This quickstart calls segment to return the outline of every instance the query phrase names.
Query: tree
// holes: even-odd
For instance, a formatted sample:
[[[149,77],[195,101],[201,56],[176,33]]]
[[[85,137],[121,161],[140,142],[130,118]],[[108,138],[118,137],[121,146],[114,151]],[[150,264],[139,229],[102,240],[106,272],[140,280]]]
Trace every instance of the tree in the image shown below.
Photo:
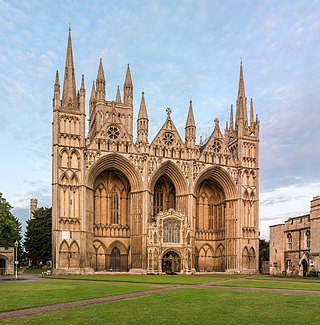
[[[45,264],[52,259],[52,208],[38,208],[33,214],[33,218],[27,222],[24,245],[26,253],[26,257],[30,259],[32,265],[38,267]]]
[[[11,212],[12,207],[11,206],[2,195],[0,191],[0,246],[9,247],[14,247],[14,243],[21,240],[21,235],[20,233],[21,229],[21,225],[19,221]]]
[[[259,242],[259,250],[260,260],[263,261],[269,261],[269,241],[263,240],[265,239],[260,239]]]

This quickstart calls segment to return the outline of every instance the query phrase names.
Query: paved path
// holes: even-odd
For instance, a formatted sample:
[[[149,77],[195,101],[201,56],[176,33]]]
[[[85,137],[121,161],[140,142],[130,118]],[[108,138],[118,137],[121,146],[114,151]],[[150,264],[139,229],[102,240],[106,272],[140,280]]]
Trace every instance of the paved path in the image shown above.
[[[205,288],[215,290],[231,290],[263,292],[286,293],[292,294],[313,295],[320,295],[320,291],[310,291],[286,289],[257,288],[247,287],[237,287],[217,285],[216,281],[211,283],[188,285],[183,285],[169,284],[164,288],[155,289],[123,294],[119,294],[111,296],[89,299],[51,305],[21,309],[20,310],[4,312],[0,313],[0,320],[31,315],[45,312],[49,312],[71,308],[76,308],[89,305],[106,302],[138,297],[170,291],[180,288]],[[33,281],[52,280],[50,278],[44,278],[34,275],[27,275],[20,280]],[[219,283],[228,282],[230,280],[220,281]]]

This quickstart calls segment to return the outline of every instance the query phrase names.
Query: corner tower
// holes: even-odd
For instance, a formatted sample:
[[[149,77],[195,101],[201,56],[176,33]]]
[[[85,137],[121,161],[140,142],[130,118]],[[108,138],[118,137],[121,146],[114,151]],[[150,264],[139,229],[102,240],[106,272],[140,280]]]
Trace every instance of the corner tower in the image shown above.
[[[81,86],[77,94],[73,58],[71,36],[71,31],[69,28],[62,97],[60,101],[60,90],[59,75],[57,70],[54,88],[53,109],[52,142],[52,216],[53,237],[52,235],[54,269],[59,270],[67,267],[78,272],[79,268],[86,268],[89,264],[85,262],[87,259],[86,242],[88,230],[84,221],[85,202],[84,169],[85,127],[85,96],[84,77],[82,75]]]

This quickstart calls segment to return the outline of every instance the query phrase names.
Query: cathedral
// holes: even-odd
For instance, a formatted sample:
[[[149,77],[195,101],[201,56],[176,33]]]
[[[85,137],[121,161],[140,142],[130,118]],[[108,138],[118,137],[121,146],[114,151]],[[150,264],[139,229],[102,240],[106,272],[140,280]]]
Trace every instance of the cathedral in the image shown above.
[[[237,102],[234,113],[232,104],[230,110],[230,119],[222,131],[218,119],[210,136],[204,140],[197,141],[196,129],[192,100],[186,107],[186,119],[184,139],[179,133],[171,116],[171,110],[167,108],[163,125],[153,139],[148,138],[149,122],[146,100],[142,91],[139,111],[134,119],[133,96],[133,85],[129,64],[126,70],[122,94],[119,87],[114,97],[106,93],[106,83],[102,60],[99,65],[96,80],[92,87],[89,102],[89,115],[85,115],[86,92],[83,74],[78,92],[76,86],[71,37],[69,29],[62,93],[60,89],[59,75],[57,70],[54,86],[52,140],[53,267],[56,274],[84,274],[110,272],[127,272],[143,274],[161,274],[165,273],[190,274],[207,272],[258,273],[259,237],[259,119],[255,117],[252,99],[248,104],[245,94],[243,71],[241,62]],[[133,134],[133,123],[136,123],[137,134]],[[87,118],[89,131],[85,132]]]

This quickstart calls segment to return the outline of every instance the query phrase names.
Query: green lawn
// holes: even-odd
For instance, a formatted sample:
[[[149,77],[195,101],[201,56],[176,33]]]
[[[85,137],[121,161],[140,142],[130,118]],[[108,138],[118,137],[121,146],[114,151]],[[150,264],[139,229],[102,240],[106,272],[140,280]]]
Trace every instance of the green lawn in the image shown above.
[[[270,288],[274,289],[276,288],[280,289],[301,290],[305,290],[320,291],[320,283],[316,281],[317,282],[305,282],[297,279],[293,279],[290,281],[275,281],[271,279],[256,280],[254,277],[253,279],[249,279],[231,280],[227,282],[220,283],[218,282],[211,285],[218,286],[244,287],[263,288]]]
[[[85,280],[100,281],[123,282],[150,283],[157,284],[184,284],[188,285],[222,281],[228,279],[238,278],[245,277],[244,275],[235,275],[216,274],[212,275],[204,276],[181,275],[177,276],[173,275],[100,275],[66,276],[55,276],[54,278],[58,279],[79,280]]]
[[[105,282],[82,282],[59,280],[47,280],[49,281],[29,282],[20,281],[14,282],[1,283],[0,288],[0,312],[20,309],[24,308],[41,306],[59,303],[107,296],[125,293],[147,290],[158,288],[161,286],[146,284],[117,284]]]
[[[97,304],[95,305],[49,313],[45,313],[27,317],[5,320],[4,324],[126,324],[320,324],[320,315],[318,311],[320,300],[320,296],[304,295],[295,295],[291,294],[224,290],[215,289],[191,288],[179,289],[168,292],[147,296],[118,301]]]

